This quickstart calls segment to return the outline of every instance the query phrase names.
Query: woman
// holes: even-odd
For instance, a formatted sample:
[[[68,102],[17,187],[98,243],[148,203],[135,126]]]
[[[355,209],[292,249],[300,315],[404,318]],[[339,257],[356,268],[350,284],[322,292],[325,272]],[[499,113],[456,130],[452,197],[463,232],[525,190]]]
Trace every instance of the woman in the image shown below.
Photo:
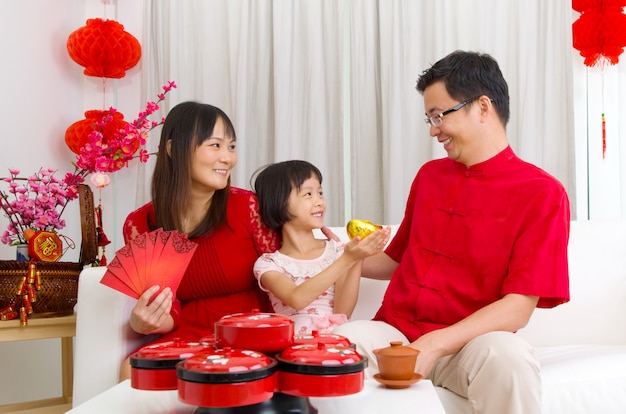
[[[161,288],[152,285],[140,298],[131,313],[130,324],[133,330],[142,334],[160,334],[159,342],[176,338],[193,341],[213,334],[214,323],[224,315],[257,309],[271,311],[266,295],[259,290],[252,272],[254,262],[261,254],[279,249],[278,235],[264,226],[260,218],[256,196],[251,191],[230,187],[230,174],[237,161],[235,131],[229,118],[222,110],[210,105],[193,102],[184,102],[171,109],[164,123],[152,183],[152,201],[130,214],[124,224],[123,233],[126,241],[153,229],[174,230],[185,234],[198,245],[176,292],[175,297],[168,287],[152,298]],[[122,369],[121,378],[130,377],[130,367],[127,360]]]

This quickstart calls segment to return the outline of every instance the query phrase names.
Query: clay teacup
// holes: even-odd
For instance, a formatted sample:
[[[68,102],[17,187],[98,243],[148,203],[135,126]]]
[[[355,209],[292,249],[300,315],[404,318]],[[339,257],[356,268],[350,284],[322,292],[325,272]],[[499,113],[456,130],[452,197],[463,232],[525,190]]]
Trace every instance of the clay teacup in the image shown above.
[[[389,347],[376,349],[372,351],[375,355],[377,360],[379,370],[379,374],[382,379],[396,381],[401,381],[410,380],[414,377],[415,364],[419,351],[413,348],[407,346],[403,346],[401,341],[392,341]]]

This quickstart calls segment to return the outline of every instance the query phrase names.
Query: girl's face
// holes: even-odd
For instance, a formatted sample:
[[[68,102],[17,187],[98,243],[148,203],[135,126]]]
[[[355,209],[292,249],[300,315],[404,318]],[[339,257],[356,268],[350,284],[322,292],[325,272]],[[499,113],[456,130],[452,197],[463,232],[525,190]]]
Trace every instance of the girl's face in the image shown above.
[[[222,119],[218,118],[216,122],[212,133],[193,153],[191,161],[191,171],[192,189],[204,192],[212,192],[218,190],[223,189],[227,186],[229,177],[237,161],[237,155],[235,149],[235,142],[231,136],[227,136],[225,126]]]
[[[326,209],[326,204],[323,195],[322,186],[316,177],[312,176],[309,179],[305,180],[299,188],[292,188],[288,202],[288,210],[294,217],[288,224],[301,227],[306,230],[324,227],[324,217]]]

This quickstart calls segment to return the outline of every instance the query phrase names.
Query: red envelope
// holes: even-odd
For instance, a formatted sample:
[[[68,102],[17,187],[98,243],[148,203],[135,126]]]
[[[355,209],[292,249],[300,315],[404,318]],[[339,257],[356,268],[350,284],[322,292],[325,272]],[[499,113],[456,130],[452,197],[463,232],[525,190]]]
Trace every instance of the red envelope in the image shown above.
[[[145,250],[146,272],[150,273],[151,270],[153,253],[157,242],[158,234],[163,231],[160,227],[159,229],[146,233],[146,246]]]
[[[132,242],[127,244],[118,250],[114,258],[119,262],[120,266],[123,270],[125,279],[123,281],[132,288],[135,292],[139,292],[143,285],[143,283],[138,279],[140,275],[136,265],[131,246]]]
[[[162,229],[159,229],[154,232],[155,234],[155,243],[153,249],[151,261],[151,265],[150,274],[154,271],[158,271],[157,263],[161,256],[164,248],[170,236],[171,232],[167,231],[163,231]]]
[[[160,229],[141,235],[132,240],[116,252],[115,256],[108,266],[107,271],[101,280],[101,283],[137,299],[145,290],[154,285],[159,285],[161,289],[168,287],[175,293],[191,259],[197,247],[196,243],[189,240],[186,235],[173,231],[165,231]]]
[[[146,258],[147,233],[143,233],[134,239],[129,243],[133,258],[134,264],[139,275],[144,275],[150,273],[147,270],[148,262]]]
[[[117,257],[115,257],[108,263],[107,270],[100,282],[101,283],[136,299],[140,296],[135,290],[130,281],[130,278],[126,272],[122,267]]]
[[[161,288],[169,287],[175,293],[185,272],[190,259],[197,247],[197,244],[187,239],[185,235],[178,233],[172,233],[168,239],[164,247],[158,262],[158,269],[152,271],[150,285],[158,284]]]

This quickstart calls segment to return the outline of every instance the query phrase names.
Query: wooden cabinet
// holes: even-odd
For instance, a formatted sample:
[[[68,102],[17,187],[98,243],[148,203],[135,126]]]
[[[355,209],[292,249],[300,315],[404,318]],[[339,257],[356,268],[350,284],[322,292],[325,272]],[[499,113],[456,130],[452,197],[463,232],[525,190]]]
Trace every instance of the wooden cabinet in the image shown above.
[[[0,413],[12,413],[21,411],[30,412],[42,407],[71,406],[73,381],[73,340],[76,330],[76,314],[68,316],[45,318],[30,318],[27,326],[22,327],[19,320],[0,321],[0,342],[6,342],[30,340],[57,338],[61,338],[62,384],[62,397],[4,405],[0,405]]]

